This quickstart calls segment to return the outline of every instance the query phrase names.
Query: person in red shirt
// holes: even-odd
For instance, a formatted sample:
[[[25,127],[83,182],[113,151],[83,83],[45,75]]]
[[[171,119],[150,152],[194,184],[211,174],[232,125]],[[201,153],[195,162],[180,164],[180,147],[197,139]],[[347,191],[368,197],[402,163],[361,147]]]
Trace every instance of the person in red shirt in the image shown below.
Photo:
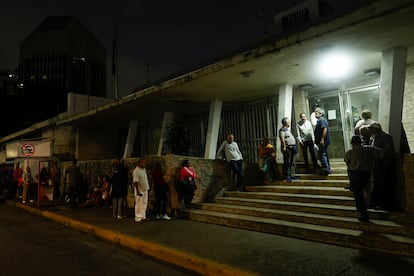
[[[193,199],[195,191],[197,187],[195,181],[197,177],[196,173],[192,167],[191,166],[191,162],[188,160],[184,160],[182,163],[182,167],[180,173],[180,182],[182,183],[183,187],[183,197],[186,210],[187,209],[191,208],[191,203]]]

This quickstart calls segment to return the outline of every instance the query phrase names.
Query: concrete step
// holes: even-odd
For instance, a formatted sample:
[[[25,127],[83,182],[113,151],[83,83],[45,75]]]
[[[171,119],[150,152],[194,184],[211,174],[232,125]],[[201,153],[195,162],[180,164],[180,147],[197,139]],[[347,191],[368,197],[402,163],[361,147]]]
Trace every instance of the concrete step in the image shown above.
[[[290,182],[283,180],[284,181],[279,180],[271,182],[267,181],[266,180],[264,184],[271,186],[278,185],[294,185],[311,186],[332,187],[341,187],[343,188],[349,185],[349,180],[347,179],[304,179],[300,178],[302,179],[293,180]],[[256,185],[252,185],[250,186],[254,186]]]
[[[337,205],[333,204],[321,204],[315,203],[297,202],[277,200],[256,199],[244,198],[222,197],[215,199],[215,203],[229,206],[229,208],[232,206],[243,206],[255,208],[262,208],[272,210],[283,210],[303,212],[315,214],[334,215],[348,217],[358,217],[358,213],[356,211],[354,206]],[[375,211],[373,218],[378,218],[380,217]]]
[[[194,205],[197,209],[217,212],[267,218],[298,222],[318,225],[322,226],[337,227],[365,231],[397,235],[401,235],[414,238],[414,228],[405,226],[405,225],[387,220],[371,220],[371,223],[360,223],[357,219],[360,215],[356,212],[349,212],[345,215],[352,215],[350,216],[324,215],[317,213],[302,212],[298,211],[282,210],[245,206],[232,206],[224,204],[208,203]]]
[[[194,210],[179,210],[180,217],[203,222],[256,231],[302,239],[358,249],[363,249],[405,256],[414,257],[414,240],[407,236],[373,232],[366,230],[357,230],[337,227],[323,226],[312,224],[284,220],[244,215],[193,209]]]
[[[261,192],[282,193],[297,194],[318,195],[346,196],[352,197],[353,196],[351,191],[344,189],[344,187],[335,187],[327,186],[329,187],[313,186],[302,186],[296,183],[284,183],[285,185],[277,185],[269,186],[271,185],[261,186],[249,186],[245,187],[245,191],[250,192]]]
[[[347,173],[333,173],[327,176],[318,174],[299,173],[296,173],[295,176],[299,176],[301,180],[347,180],[348,182],[348,177]]]
[[[216,200],[220,199],[221,200],[226,197],[234,197],[246,199],[261,199],[278,201],[293,202],[313,203],[318,204],[327,204],[345,206],[354,206],[354,201],[353,197],[349,196],[332,196],[328,195],[306,194],[291,194],[287,193],[267,192],[242,192],[224,191],[224,197],[217,198]]]

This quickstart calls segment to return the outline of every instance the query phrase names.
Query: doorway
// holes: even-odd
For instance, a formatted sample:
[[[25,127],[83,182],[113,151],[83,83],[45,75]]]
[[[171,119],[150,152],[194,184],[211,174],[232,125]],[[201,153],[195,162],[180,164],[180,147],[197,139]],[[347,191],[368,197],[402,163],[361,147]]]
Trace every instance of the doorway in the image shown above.
[[[345,88],[336,91],[312,92],[312,95],[308,94],[309,105],[311,106],[316,103],[325,111],[325,117],[328,121],[331,138],[331,144],[329,147],[329,154],[331,158],[342,159],[345,152],[351,148],[350,142],[351,138],[354,134],[354,127],[357,121],[361,119],[360,115],[363,109],[370,109],[372,113],[372,120],[378,120],[379,92],[379,84],[372,84],[374,85],[369,85],[345,89]]]

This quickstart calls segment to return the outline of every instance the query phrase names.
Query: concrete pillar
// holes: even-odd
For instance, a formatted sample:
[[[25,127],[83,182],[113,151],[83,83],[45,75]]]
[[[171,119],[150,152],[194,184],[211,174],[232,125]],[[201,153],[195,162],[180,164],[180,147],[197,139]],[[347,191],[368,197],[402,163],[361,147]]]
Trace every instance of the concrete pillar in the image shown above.
[[[399,152],[401,137],[401,128],[402,114],[404,93],[405,77],[407,58],[407,48],[394,48],[383,51],[382,56],[380,82],[379,112],[378,119],[384,131],[393,136],[396,152]]]
[[[287,83],[280,85],[279,89],[278,100],[279,98],[278,105],[277,124],[277,128],[278,130],[282,126],[281,122],[284,117],[287,117],[291,119],[292,111],[292,104],[293,88],[291,84],[285,84]],[[283,164],[283,157],[281,153],[280,139],[277,139],[276,147],[276,159],[277,163]]]
[[[206,138],[205,154],[204,157],[206,159],[215,159],[217,149],[217,145],[219,130],[220,122],[222,107],[222,101],[215,100],[210,103],[210,106],[208,128]]]
[[[174,118],[174,113],[172,112],[164,112],[164,114],[162,122],[160,135],[158,148],[157,152],[157,156],[161,156],[162,155],[162,151],[164,140],[164,136],[166,128],[173,120]]]
[[[135,140],[138,127],[138,121],[136,120],[131,120],[129,124],[129,126],[128,133],[124,150],[124,153],[123,158],[126,158],[131,157],[134,149]]]

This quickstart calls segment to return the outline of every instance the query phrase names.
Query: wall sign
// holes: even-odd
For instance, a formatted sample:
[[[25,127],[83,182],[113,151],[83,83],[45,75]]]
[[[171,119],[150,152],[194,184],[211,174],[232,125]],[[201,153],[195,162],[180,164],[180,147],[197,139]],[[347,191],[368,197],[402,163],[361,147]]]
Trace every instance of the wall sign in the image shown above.
[[[32,156],[35,152],[35,146],[32,144],[23,144],[21,147],[21,151],[22,155],[27,156]]]

